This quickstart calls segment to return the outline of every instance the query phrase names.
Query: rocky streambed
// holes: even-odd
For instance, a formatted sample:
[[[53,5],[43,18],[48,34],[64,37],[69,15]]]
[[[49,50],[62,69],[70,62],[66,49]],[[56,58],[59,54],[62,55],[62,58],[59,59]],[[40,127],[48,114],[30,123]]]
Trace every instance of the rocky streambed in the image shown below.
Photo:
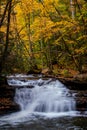
[[[71,94],[67,96],[70,97],[68,96],[72,97],[70,96],[74,97],[74,98],[76,101],[76,110],[80,111],[82,112],[87,111],[87,91],[86,86],[87,88],[87,84],[85,81],[84,83],[75,81],[72,80],[59,78],[60,81],[69,88],[70,93]],[[0,115],[6,114],[18,111],[20,110],[20,108],[18,104],[14,102],[15,91],[17,87],[18,86],[14,87],[13,87],[9,85],[8,85],[7,81],[5,78],[5,82],[0,82]],[[26,82],[26,80],[27,78],[30,79],[30,77],[15,77],[17,80],[17,78],[21,81]],[[51,80],[55,80],[57,78],[50,77],[52,78]],[[51,78],[49,77],[43,76],[43,78]],[[39,77],[35,76],[33,77],[32,78],[32,79],[36,77],[36,79]],[[33,87],[34,86],[31,86],[31,90]],[[52,82],[50,81],[47,83]],[[30,89],[30,86],[26,86],[29,87]]]

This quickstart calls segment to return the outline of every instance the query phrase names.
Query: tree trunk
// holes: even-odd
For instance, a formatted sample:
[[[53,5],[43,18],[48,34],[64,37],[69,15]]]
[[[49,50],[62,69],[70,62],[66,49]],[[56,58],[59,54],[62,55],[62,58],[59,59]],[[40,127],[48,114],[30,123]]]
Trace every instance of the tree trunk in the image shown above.
[[[70,0],[70,4],[71,12],[72,19],[74,19],[76,14],[76,9],[75,4],[75,0]]]
[[[6,14],[7,9],[10,1],[7,1],[3,14],[0,22],[0,29],[3,24],[4,19]]]
[[[0,75],[2,71],[5,63],[6,61],[6,59],[8,55],[8,50],[9,40],[9,36],[10,24],[11,14],[11,10],[12,0],[9,1],[8,9],[7,22],[7,26],[6,37],[6,41],[4,50],[1,58],[0,65]]]

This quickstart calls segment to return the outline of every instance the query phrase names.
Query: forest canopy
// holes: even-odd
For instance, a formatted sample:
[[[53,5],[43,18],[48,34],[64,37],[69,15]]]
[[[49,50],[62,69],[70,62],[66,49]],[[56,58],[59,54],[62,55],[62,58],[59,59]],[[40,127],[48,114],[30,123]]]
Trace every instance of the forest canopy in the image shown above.
[[[87,68],[87,1],[83,0],[69,0],[71,1],[65,0],[11,0],[0,0],[0,73],[9,73],[22,72],[26,72],[30,70],[37,69],[49,68],[50,71],[55,73],[59,73],[59,70],[63,69],[65,70],[69,69],[80,72],[80,73],[85,72],[86,72]],[[66,71],[63,73],[67,73]]]

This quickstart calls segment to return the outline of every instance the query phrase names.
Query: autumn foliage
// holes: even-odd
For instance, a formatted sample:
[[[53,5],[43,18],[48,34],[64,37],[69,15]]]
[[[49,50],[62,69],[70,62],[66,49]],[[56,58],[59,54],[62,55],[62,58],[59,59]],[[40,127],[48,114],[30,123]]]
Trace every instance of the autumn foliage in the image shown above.
[[[2,63],[2,57],[4,56],[6,45],[7,40],[9,40],[8,41],[6,53],[4,62],[4,66],[3,66],[1,71],[4,72],[25,72],[31,69],[38,68],[42,69],[48,67],[50,70],[55,72],[55,68],[54,65],[56,65],[56,70],[58,73],[58,69],[64,69],[70,68],[81,73],[87,69],[87,36],[87,2],[83,0],[74,0],[70,1],[64,0],[16,0],[9,1],[11,2],[10,9],[11,7],[11,14],[8,16],[9,8],[9,2],[7,7],[6,7],[8,0],[1,0],[0,3],[0,36],[0,63]],[[8,18],[10,16],[9,30],[7,30],[8,26]],[[5,15],[4,16],[5,9],[6,11]],[[6,37],[8,33],[8,39]],[[3,22],[2,20],[3,17]]]

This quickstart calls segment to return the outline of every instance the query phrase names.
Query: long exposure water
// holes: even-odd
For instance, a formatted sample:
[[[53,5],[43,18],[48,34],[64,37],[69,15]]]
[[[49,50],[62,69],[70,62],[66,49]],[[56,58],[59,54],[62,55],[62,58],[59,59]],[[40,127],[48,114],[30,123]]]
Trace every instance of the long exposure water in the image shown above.
[[[9,85],[16,88],[16,91],[14,99],[16,103],[20,105],[21,110],[18,112],[10,114],[3,116],[0,117],[0,130],[44,130],[87,130],[87,112],[84,113],[86,114],[81,114],[81,113],[76,111],[76,102],[75,100],[68,89],[61,83],[58,80],[49,78],[50,79],[44,79],[39,76],[39,78],[36,78],[36,76],[28,75],[29,76],[23,75],[14,75],[16,76],[12,76],[8,77],[8,81]]]

